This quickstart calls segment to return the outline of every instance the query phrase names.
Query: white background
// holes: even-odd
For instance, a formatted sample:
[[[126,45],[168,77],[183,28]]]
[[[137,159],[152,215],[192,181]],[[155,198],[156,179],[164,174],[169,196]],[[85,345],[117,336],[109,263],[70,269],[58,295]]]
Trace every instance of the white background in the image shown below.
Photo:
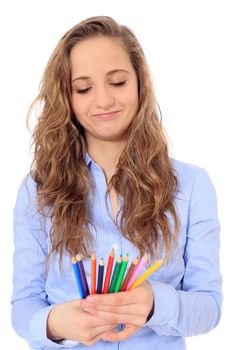
[[[12,255],[13,251],[12,228],[12,213],[17,189],[24,175],[28,172],[31,159],[29,152],[30,134],[27,130],[25,120],[28,107],[38,92],[38,86],[46,63],[59,38],[71,27],[85,18],[96,15],[110,15],[121,23],[129,26],[136,34],[144,50],[152,72],[156,94],[162,110],[164,124],[171,141],[172,156],[181,160],[194,163],[207,169],[215,186],[218,195],[219,213],[222,227],[221,238],[221,268],[224,282],[223,286],[224,300],[222,318],[219,326],[208,334],[187,339],[188,350],[220,349],[223,341],[232,350],[232,315],[233,311],[232,292],[232,242],[232,219],[233,215],[232,200],[233,195],[232,186],[232,152],[233,148],[231,119],[233,119],[232,97],[233,73],[232,35],[233,31],[233,1],[213,1],[198,0],[192,1],[134,1],[84,1],[43,1],[9,0],[0,4],[0,90],[1,105],[0,132],[0,159],[1,165],[0,178],[0,218],[1,222],[0,245],[0,279],[1,283],[0,314],[0,337],[2,350],[4,339],[7,343],[6,349],[24,350],[28,348],[27,343],[16,335],[10,325],[10,299],[12,287]]]

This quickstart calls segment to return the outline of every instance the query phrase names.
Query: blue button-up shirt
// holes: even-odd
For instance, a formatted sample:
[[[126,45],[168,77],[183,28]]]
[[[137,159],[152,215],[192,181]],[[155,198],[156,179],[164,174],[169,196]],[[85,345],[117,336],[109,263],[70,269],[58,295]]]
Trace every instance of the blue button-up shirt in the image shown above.
[[[173,166],[179,180],[179,190],[176,194],[175,202],[180,221],[180,228],[177,245],[168,264],[163,266],[148,278],[153,289],[155,306],[154,315],[144,326],[126,341],[111,343],[100,340],[90,348],[97,350],[107,349],[116,350],[135,349],[180,350],[185,349],[185,337],[200,334],[209,331],[219,323],[222,299],[221,286],[221,275],[219,271],[219,224],[217,211],[215,190],[206,171],[196,166],[173,160]],[[66,254],[63,261],[63,270],[61,275],[59,268],[59,257],[56,255],[52,257],[48,274],[45,268],[45,259],[50,248],[49,234],[51,226],[51,219],[40,216],[36,211],[36,185],[30,175],[20,186],[14,211],[14,231],[15,241],[13,289],[12,300],[12,321],[14,329],[18,334],[26,339],[31,347],[37,349],[56,349],[68,347],[79,350],[86,349],[85,345],[67,340],[55,343],[46,337],[46,321],[50,310],[56,304],[80,298],[70,260],[70,256]],[[129,254],[129,261],[128,268],[139,252],[131,243],[121,235],[114,223],[109,195],[107,199],[107,208],[105,202],[105,194],[107,189],[104,171],[86,154],[86,161],[95,184],[96,190],[90,203],[91,220],[95,225],[96,230],[90,227],[94,239],[95,249],[98,258],[103,258],[106,263],[110,251],[114,246],[116,256]],[[85,259],[84,266],[90,286],[90,259]]]

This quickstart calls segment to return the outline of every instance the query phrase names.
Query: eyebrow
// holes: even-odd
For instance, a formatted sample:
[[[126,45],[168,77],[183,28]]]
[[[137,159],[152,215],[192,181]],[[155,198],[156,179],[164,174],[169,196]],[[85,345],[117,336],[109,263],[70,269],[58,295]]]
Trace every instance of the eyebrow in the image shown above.
[[[130,72],[128,70],[122,69],[115,69],[110,71],[105,75],[109,76],[114,74],[118,72],[124,72],[129,74]],[[79,76],[81,77],[74,78],[72,81],[72,83],[77,80],[88,80],[91,78],[87,76]]]

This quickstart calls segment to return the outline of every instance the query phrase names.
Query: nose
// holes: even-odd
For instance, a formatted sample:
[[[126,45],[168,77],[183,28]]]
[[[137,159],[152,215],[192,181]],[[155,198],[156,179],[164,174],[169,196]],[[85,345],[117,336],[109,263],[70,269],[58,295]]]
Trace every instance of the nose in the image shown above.
[[[96,94],[95,99],[97,109],[108,110],[114,105],[114,98],[113,96],[107,87],[103,86],[96,89]]]

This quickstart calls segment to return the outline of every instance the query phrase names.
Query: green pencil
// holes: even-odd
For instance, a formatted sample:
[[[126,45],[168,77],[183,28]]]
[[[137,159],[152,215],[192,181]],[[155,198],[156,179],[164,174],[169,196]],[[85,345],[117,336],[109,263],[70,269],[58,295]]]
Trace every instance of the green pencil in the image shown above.
[[[121,285],[123,278],[128,262],[128,254],[123,258],[119,273],[117,280],[115,285],[114,292],[118,292],[121,286]]]
[[[121,256],[119,256],[115,264],[115,265],[111,281],[110,286],[108,290],[108,293],[113,293],[114,291],[114,290],[117,280],[121,266],[122,262],[122,260]]]

